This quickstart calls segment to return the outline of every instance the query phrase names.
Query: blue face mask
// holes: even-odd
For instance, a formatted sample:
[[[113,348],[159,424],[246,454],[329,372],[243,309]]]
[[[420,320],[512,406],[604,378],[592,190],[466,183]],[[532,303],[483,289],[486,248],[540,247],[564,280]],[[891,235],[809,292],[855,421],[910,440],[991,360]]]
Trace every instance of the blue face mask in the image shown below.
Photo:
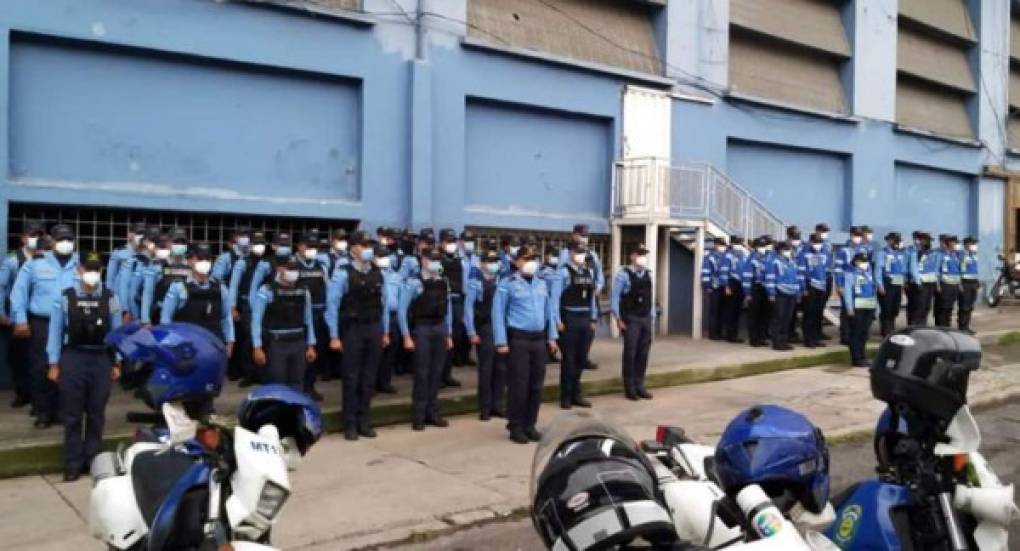
[[[465,242],[463,246],[465,251],[469,253],[470,253],[474,252],[475,248],[475,243],[473,242]]]
[[[371,249],[365,249],[361,251],[360,258],[363,262],[371,262],[374,257],[374,251]]]
[[[281,257],[286,257],[291,255],[291,247],[287,246],[280,246],[275,249],[276,256]]]
[[[428,268],[430,272],[437,274],[441,273],[442,269],[442,265],[440,261],[429,261]]]
[[[173,244],[171,247],[171,254],[175,256],[184,256],[187,252],[187,244]]]
[[[499,271],[500,267],[500,263],[496,262],[492,262],[494,263],[488,263],[487,265],[487,269],[492,273],[496,273]]]

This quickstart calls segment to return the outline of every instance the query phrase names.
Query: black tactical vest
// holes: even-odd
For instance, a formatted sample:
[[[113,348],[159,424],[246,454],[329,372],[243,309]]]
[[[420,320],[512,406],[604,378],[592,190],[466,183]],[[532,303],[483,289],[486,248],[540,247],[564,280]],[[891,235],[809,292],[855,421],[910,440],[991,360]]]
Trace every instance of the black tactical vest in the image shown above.
[[[487,280],[483,278],[481,281],[483,289],[483,293],[482,300],[474,302],[474,323],[476,330],[487,325],[491,322],[492,303],[497,287],[497,283],[495,279]]]
[[[595,290],[594,281],[591,269],[584,267],[577,271],[572,265],[568,264],[566,266],[569,274],[570,280],[567,286],[562,293],[560,302],[562,307],[581,308],[591,308],[591,298]]]
[[[447,255],[444,254],[441,260],[443,270],[443,274],[449,282],[450,292],[456,295],[463,295],[463,265],[460,257]]]
[[[629,268],[624,268],[627,274],[629,279],[630,288],[628,293],[622,295],[620,302],[621,314],[624,316],[635,316],[644,317],[650,315],[652,306],[652,293],[651,270],[646,270],[643,276],[639,276]]]
[[[367,273],[363,273],[351,264],[339,268],[346,270],[348,278],[347,288],[340,305],[340,318],[344,321],[370,322],[380,320],[383,308],[382,297],[384,282],[382,272],[377,267],[372,266]]]
[[[305,323],[306,289],[298,287],[283,287],[275,280],[269,285],[273,301],[268,305],[264,316],[263,325],[264,329],[281,331],[285,330],[304,329]]]
[[[72,346],[102,346],[106,335],[109,329],[112,293],[104,287],[100,297],[91,297],[79,298],[73,288],[65,289],[63,293],[67,301],[67,345]]]
[[[411,304],[411,321],[415,323],[419,322],[426,323],[436,323],[444,320],[447,312],[447,301],[450,290],[450,286],[445,278],[433,278],[429,279],[421,279],[423,286],[423,291]]]
[[[312,305],[320,305],[326,303],[326,270],[321,264],[316,261],[313,266],[309,268],[301,264],[299,268],[299,278],[295,286],[307,289],[310,294]]]
[[[172,319],[176,322],[185,322],[194,324],[205,328],[222,339],[224,338],[221,322],[223,314],[222,293],[221,283],[211,282],[207,288],[200,287],[196,282],[187,282],[185,286],[187,293],[187,300],[184,306],[176,311]]]
[[[251,284],[257,265],[262,258],[251,254],[243,259],[244,265],[244,269],[239,280],[238,299],[239,304],[247,305],[248,301]]]
[[[161,279],[156,283],[150,315],[150,319],[152,323],[158,323],[160,318],[160,314],[163,301],[171,285],[177,282],[184,282],[191,274],[191,270],[189,266],[185,264],[170,264],[160,260],[161,270]]]

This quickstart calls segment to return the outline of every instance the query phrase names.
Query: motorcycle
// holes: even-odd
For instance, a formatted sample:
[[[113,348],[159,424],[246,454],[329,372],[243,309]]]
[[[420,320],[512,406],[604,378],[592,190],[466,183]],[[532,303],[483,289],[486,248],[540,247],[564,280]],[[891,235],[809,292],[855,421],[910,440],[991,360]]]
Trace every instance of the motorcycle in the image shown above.
[[[998,259],[1002,265],[999,268],[999,275],[994,283],[989,288],[986,294],[986,302],[989,307],[995,308],[1000,304],[1003,298],[1010,297],[1020,299],[1020,253],[1012,253],[1013,258],[1010,262],[1005,255],[999,254]]]
[[[232,549],[236,551],[270,551],[271,528],[278,522],[292,492],[288,472],[296,468],[301,458],[323,432],[320,408],[306,396],[283,385],[264,385],[251,391],[240,408],[236,427],[210,412],[211,397],[206,400],[174,400],[161,402],[162,424],[138,431],[132,445],[98,455],[92,463],[91,474],[94,484],[90,497],[90,527],[92,535],[111,549],[160,551],[184,549]],[[109,341],[128,361],[151,362],[169,359],[164,352],[185,350],[184,356],[192,360],[202,345],[179,337],[207,337],[194,332],[200,328],[175,325],[149,329],[132,327],[112,333]],[[167,388],[168,370],[156,371],[149,378],[149,388]],[[182,356],[174,356],[172,365],[180,365]]]

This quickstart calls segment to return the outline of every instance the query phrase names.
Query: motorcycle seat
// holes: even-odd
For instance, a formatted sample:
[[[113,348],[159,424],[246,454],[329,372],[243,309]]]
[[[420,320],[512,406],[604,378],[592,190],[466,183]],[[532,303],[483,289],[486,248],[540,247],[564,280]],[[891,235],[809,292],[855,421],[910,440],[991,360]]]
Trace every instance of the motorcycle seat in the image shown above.
[[[161,505],[174,486],[195,462],[195,458],[185,453],[172,450],[148,451],[140,453],[133,460],[131,472],[132,483],[139,509],[146,524],[150,526]]]

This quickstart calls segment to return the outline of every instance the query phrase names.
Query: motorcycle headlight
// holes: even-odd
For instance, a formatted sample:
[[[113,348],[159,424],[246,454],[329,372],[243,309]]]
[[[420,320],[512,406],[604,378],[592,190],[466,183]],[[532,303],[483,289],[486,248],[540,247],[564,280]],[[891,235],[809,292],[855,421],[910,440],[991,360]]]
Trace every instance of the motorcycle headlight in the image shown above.
[[[272,482],[267,481],[261,492],[257,506],[256,512],[268,520],[272,520],[277,514],[290,494],[288,490]]]

